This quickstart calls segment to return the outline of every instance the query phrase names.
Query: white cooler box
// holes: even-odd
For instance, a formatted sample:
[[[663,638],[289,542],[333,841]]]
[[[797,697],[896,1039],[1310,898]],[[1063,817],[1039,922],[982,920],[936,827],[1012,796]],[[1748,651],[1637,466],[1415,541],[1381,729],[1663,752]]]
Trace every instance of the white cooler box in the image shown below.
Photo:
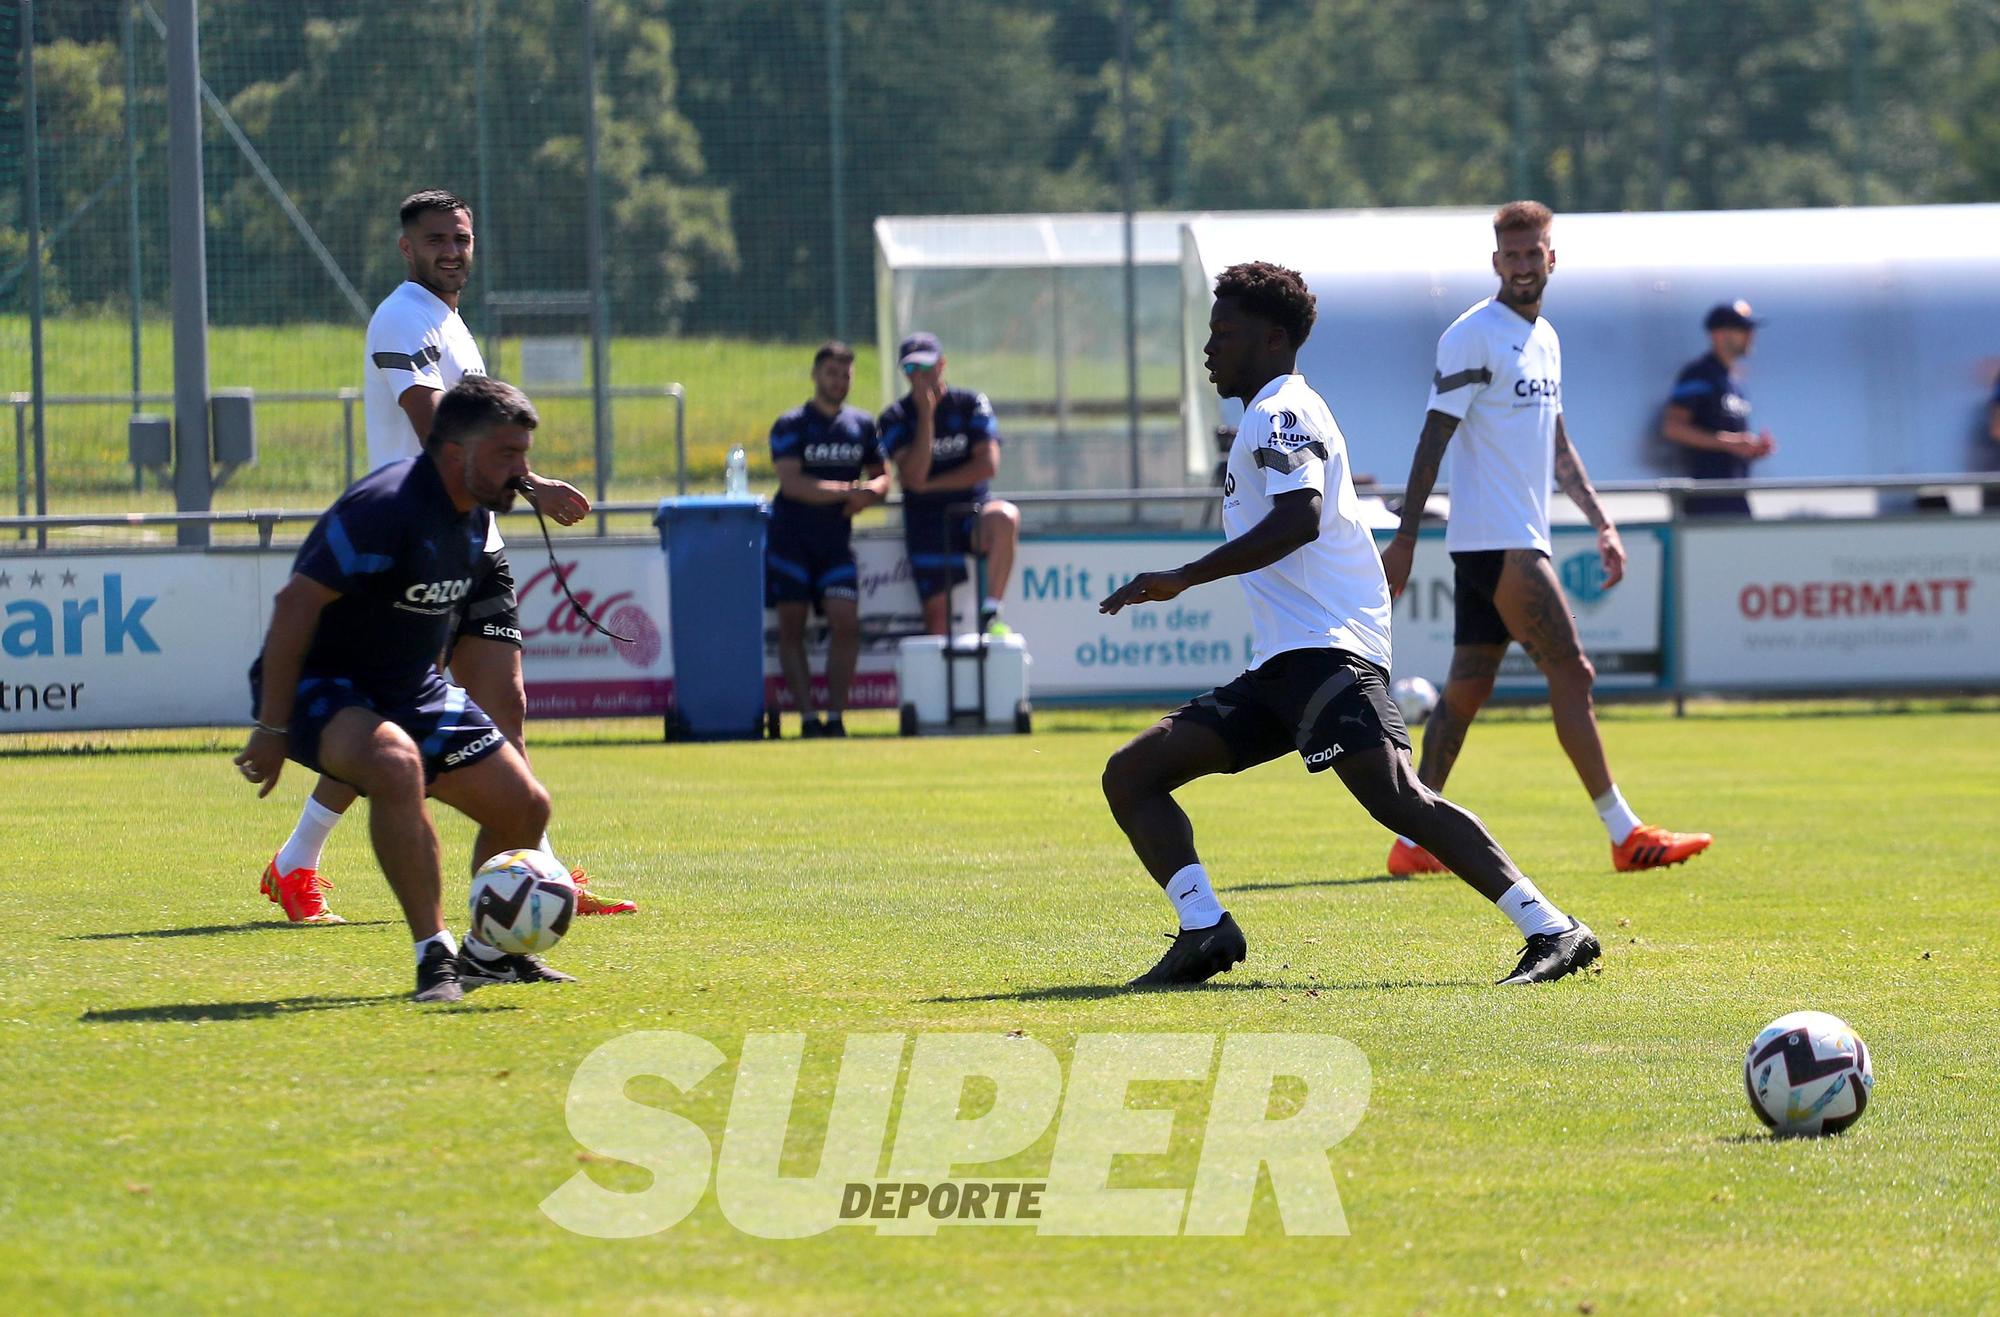
[[[901,733],[908,736],[925,731],[1010,730],[1022,734],[1032,730],[1027,669],[1031,661],[1024,638],[1018,634],[983,636],[965,634],[949,641],[941,636],[910,636],[900,640],[896,667],[901,703]]]

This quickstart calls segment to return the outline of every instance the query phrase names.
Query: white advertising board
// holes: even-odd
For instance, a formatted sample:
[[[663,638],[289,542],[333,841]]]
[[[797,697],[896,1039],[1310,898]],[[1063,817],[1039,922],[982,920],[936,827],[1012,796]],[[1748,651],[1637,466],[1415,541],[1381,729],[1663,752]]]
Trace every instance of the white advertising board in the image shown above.
[[[0,557],[0,732],[247,723],[251,715],[247,670],[261,648],[272,597],[290,573],[294,553],[289,551],[148,552]],[[666,583],[665,558],[656,546],[574,543],[561,545],[561,557],[579,602],[635,644],[613,643],[592,631],[562,596],[544,554],[516,549],[512,555],[520,595],[525,677],[531,713],[539,717],[657,714],[665,710],[671,687],[671,657],[665,635]]]
[[[599,635],[563,594],[546,554],[539,547],[512,546],[508,555],[516,580],[523,645],[523,673],[530,717],[590,717],[664,714],[671,694],[672,660],[668,629],[666,557],[656,544],[600,544],[568,539],[557,543],[558,557],[578,603],[608,629],[633,641],[629,644]]]
[[[1034,656],[1033,688],[1037,696],[1180,699],[1231,679],[1251,663],[1249,614],[1240,583],[1226,579],[1195,588],[1171,603],[1139,605],[1112,617],[1098,613],[1098,601],[1137,572],[1173,567],[1198,557],[1219,541],[1216,536],[1039,538],[1023,542],[1006,612],[1009,622],[1024,635]],[[1663,667],[1660,613],[1664,558],[1661,536],[1652,528],[1632,527],[1624,532],[1629,558],[1625,582],[1606,591],[1592,532],[1557,530],[1552,559],[1574,606],[1583,643],[1608,687],[1657,687]],[[1393,608],[1392,633],[1396,675],[1422,675],[1442,685],[1450,665],[1454,611],[1453,571],[1441,534],[1426,534],[1420,542],[1409,586]],[[1526,656],[1514,646],[1503,665],[1502,690],[1528,694],[1545,687]]]
[[[1938,517],[1921,521],[1761,524],[1688,528],[1682,531],[1686,587],[1681,593],[1685,683],[1696,689],[1875,688],[1929,685],[1990,687],[2000,683],[2000,520]]]
[[[130,553],[0,556],[0,732],[247,723],[251,714],[247,669],[259,650],[268,598],[281,578],[267,573],[289,571],[289,557],[249,553]]]

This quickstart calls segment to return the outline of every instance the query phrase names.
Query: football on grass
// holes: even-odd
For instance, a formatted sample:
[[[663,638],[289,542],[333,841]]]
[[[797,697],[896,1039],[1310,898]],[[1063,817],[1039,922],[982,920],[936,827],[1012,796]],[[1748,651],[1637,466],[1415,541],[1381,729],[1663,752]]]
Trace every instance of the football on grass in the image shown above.
[[[483,942],[512,954],[539,954],[552,948],[566,933],[576,908],[576,889],[568,873],[550,854],[536,849],[503,852],[486,861],[475,874],[470,891],[471,932]]]
[[[1841,1019],[1821,1011],[1798,1011],[1776,1018],[1757,1035],[1746,1056],[1744,1068],[1746,1091],[1755,1115],[1774,1132],[1781,1135],[1815,1135],[1840,1133],[1861,1117],[1872,1093],[1872,1063],[1866,1046]]]

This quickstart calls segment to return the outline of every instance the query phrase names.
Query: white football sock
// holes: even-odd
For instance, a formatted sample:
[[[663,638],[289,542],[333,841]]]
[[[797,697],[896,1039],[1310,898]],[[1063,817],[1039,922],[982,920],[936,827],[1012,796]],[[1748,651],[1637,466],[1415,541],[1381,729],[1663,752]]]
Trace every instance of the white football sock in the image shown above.
[[[414,943],[414,949],[417,962],[421,964],[428,948],[435,944],[442,946],[448,955],[457,955],[458,947],[448,927],[431,937]]]
[[[318,869],[326,840],[343,815],[325,807],[308,795],[293,832],[283,845],[275,858],[275,866],[281,876],[302,868]]]
[[[1421,849],[1418,843],[1407,837],[1398,834],[1397,840],[1406,846]]]
[[[488,961],[499,959],[507,953],[482,941],[469,931],[464,942],[464,950],[477,960]]]
[[[549,837],[545,831],[540,840],[539,849],[551,856],[554,859],[556,855]],[[561,864],[559,859],[557,864]]]
[[[1573,924],[1554,904],[1542,895],[1531,880],[1522,876],[1496,902],[1497,907],[1513,921],[1524,937],[1567,931]]]
[[[1618,787],[1614,784],[1604,795],[1594,798],[1593,802],[1614,846],[1623,843],[1635,829],[1641,826],[1641,821],[1625,801]]]
[[[1199,862],[1184,867],[1175,873],[1163,889],[1176,910],[1182,930],[1194,930],[1212,927],[1220,921],[1224,913],[1204,868]]]

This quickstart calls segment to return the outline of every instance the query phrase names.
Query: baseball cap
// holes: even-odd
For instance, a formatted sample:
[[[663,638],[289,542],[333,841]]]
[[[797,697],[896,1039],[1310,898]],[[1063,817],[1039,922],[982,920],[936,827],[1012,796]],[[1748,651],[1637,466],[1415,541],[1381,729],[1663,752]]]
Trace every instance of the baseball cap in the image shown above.
[[[898,350],[899,365],[908,366],[930,367],[936,365],[942,353],[939,341],[935,335],[925,332],[915,332],[903,339]]]
[[[1706,330],[1727,329],[1755,329],[1764,321],[1753,317],[1751,305],[1746,300],[1738,299],[1733,302],[1718,304],[1707,313],[1702,325]]]

